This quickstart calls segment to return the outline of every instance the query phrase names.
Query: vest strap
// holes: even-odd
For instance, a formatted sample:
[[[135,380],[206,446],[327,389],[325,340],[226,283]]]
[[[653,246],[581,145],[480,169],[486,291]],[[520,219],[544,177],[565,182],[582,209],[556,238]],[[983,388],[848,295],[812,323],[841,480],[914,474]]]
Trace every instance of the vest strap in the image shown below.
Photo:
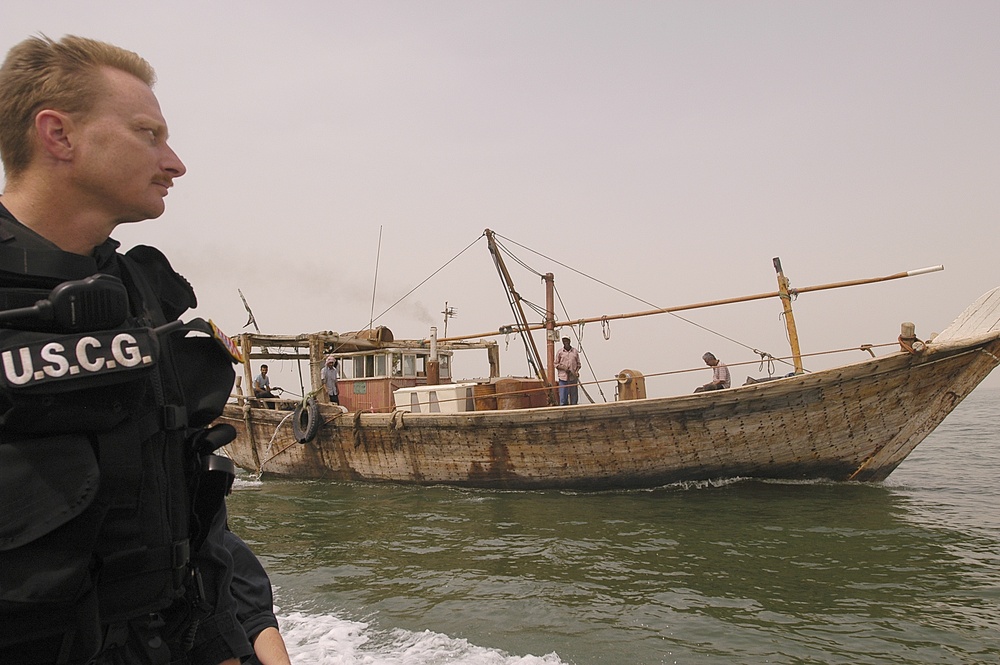
[[[164,405],[163,410],[162,422],[164,430],[172,431],[186,428],[188,424],[187,410],[184,406],[170,405]]]
[[[57,250],[34,249],[5,245],[0,245],[0,270],[17,275],[29,276],[36,279],[40,277],[63,281],[85,277],[97,273],[97,265],[94,259],[88,256],[77,255]]]

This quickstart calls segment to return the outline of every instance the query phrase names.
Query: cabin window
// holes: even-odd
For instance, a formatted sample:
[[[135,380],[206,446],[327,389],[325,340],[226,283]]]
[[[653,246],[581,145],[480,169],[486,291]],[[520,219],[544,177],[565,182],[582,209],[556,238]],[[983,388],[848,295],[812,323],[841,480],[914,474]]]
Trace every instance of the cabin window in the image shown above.
[[[367,354],[341,358],[341,376],[346,379],[378,378],[389,377],[425,377],[429,356],[425,354],[406,354],[395,352],[389,353]],[[439,369],[441,378],[451,378],[451,355],[440,354],[439,359],[440,364]]]
[[[342,370],[342,376],[345,378],[352,378],[357,379],[370,378],[374,376],[375,360],[373,356],[354,356],[353,358],[341,358]]]

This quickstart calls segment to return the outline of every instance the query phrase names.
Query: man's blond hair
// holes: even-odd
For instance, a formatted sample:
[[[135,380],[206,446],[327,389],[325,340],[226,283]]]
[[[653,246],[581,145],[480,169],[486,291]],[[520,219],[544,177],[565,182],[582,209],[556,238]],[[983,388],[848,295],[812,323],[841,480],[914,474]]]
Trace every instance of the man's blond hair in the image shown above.
[[[25,172],[31,163],[34,146],[32,138],[35,118],[41,110],[50,109],[84,117],[93,109],[105,86],[99,74],[102,67],[114,68],[135,76],[151,87],[155,81],[155,72],[149,63],[134,52],[100,41],[68,35],[57,42],[43,36],[28,38],[11,48],[0,70],[0,153],[8,182],[16,179]]]

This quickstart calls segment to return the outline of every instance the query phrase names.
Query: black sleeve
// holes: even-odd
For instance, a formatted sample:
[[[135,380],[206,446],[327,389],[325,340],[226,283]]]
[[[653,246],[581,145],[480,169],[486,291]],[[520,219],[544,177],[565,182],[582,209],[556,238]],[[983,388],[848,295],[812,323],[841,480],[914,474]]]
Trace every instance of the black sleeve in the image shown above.
[[[189,658],[192,665],[215,665],[231,657],[246,658],[253,653],[251,645],[237,617],[238,606],[231,589],[233,579],[232,572],[236,567],[226,546],[226,512],[223,507],[218,513],[210,528],[207,538],[192,558],[198,565],[202,573],[205,592],[214,608],[213,614],[200,622]]]
[[[225,533],[225,544],[233,558],[233,579],[231,587],[237,607],[237,617],[251,643],[261,631],[268,627],[278,628],[278,623],[273,611],[273,599],[271,583],[264,568],[247,544],[227,529]]]

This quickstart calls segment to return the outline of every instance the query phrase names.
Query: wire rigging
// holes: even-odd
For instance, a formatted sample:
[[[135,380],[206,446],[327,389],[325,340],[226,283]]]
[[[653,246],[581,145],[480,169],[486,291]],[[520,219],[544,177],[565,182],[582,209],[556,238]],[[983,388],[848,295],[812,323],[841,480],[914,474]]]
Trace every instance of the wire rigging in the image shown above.
[[[539,277],[543,277],[543,273],[530,266],[526,261],[514,253],[508,245],[515,246],[582,277],[655,309],[667,309],[522,244],[508,237],[486,230],[442,265],[431,273],[376,316],[371,316],[369,324],[370,328],[415,292],[468,251],[490,233],[497,252],[501,252],[526,271]],[[522,313],[520,305],[525,305],[544,320],[546,315],[545,308],[523,298],[511,285],[505,291],[516,323],[512,326],[506,326],[499,331],[505,334],[505,346],[509,347],[510,333],[519,332],[524,344],[527,363],[534,374],[541,376],[544,365],[533,344],[522,338],[531,333],[527,329],[530,325]],[[791,366],[789,360],[760,350],[711,328],[673,312],[665,312],[686,323],[749,350],[760,357],[761,363],[773,368],[773,363],[778,362]],[[580,351],[592,373],[594,369],[582,345],[582,330],[574,331]],[[505,284],[509,278],[503,275],[502,259],[491,250],[493,261]],[[602,319],[602,332],[605,339],[610,339],[610,322]],[[570,319],[564,302],[556,289],[557,296],[566,319]],[[374,310],[375,293],[373,288],[372,314]],[[606,400],[602,389],[601,396]],[[376,262],[376,281],[378,267]]]
[[[665,309],[661,306],[653,303],[570,266],[506,237],[494,234],[519,247],[572,272],[646,305],[658,309]],[[674,312],[665,312],[675,318],[751,351],[760,356],[761,352],[749,345],[689,319]],[[776,359],[786,364],[792,366],[791,362],[781,359]],[[524,265],[519,259],[514,259]]]
[[[444,264],[407,292],[396,301],[377,316],[373,317],[371,325],[375,322],[379,320],[395,307],[430,280],[472,247],[485,235],[481,235],[473,241]]]
[[[518,256],[505,244],[496,240],[499,238],[581,276],[604,286],[612,290],[656,309],[663,309],[662,307],[561,262],[511,239],[493,232],[494,242],[498,250],[529,272],[541,278],[542,273],[532,267],[524,260]],[[787,360],[778,358],[715,330],[673,312],[667,312],[679,320],[747,349],[760,356],[762,360],[770,359],[767,366],[771,367],[775,361],[791,365]],[[581,332],[573,331],[577,338],[578,349],[591,372],[596,377],[591,362],[583,346]],[[544,318],[545,314],[544,309],[525,300],[515,293],[514,296]],[[527,351],[531,346],[525,343],[528,358],[528,363],[534,371],[541,363],[540,359],[535,359],[531,351]],[[523,329],[528,326],[514,306],[511,300],[517,328]],[[558,290],[554,289],[566,320],[571,318]],[[602,328],[606,339],[610,338],[610,322],[602,321]],[[598,387],[602,398],[607,400],[598,382]],[[583,390],[589,400],[595,401]],[[496,256],[494,260],[500,270]],[[522,338],[527,332],[522,330]],[[508,299],[513,297],[508,293]]]

